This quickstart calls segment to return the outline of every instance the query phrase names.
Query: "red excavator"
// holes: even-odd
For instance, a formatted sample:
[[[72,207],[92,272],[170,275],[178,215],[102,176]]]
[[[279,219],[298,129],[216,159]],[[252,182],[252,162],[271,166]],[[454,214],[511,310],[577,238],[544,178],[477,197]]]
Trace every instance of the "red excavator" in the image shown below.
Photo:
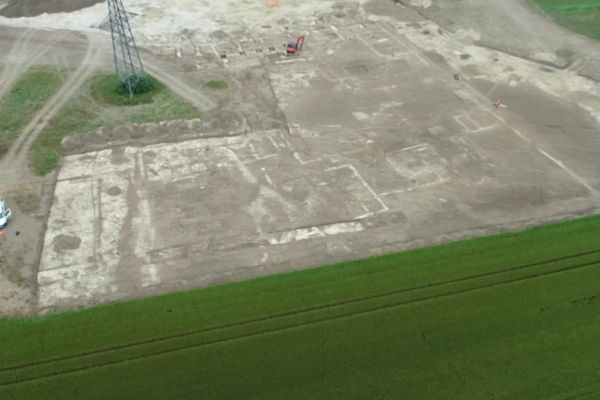
[[[302,49],[304,42],[305,35],[302,35],[297,38],[296,42],[289,42],[285,45],[286,47],[287,55],[296,55],[300,53]]]

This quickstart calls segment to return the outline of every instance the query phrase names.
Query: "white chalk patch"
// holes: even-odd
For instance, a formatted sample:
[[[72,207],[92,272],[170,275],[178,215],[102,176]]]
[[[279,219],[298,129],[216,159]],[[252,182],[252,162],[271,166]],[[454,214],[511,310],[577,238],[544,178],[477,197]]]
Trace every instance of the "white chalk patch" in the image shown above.
[[[248,146],[251,151],[252,155],[255,160],[259,158],[258,152],[257,152],[255,147],[252,143],[248,143]]]
[[[358,40],[364,44],[366,46],[378,56],[382,57],[386,57],[382,54],[375,48],[364,39],[361,36],[357,35]]]
[[[585,110],[590,113],[591,116],[594,117],[600,124],[600,111],[597,109],[582,102],[579,102],[578,105]]]
[[[403,47],[401,48],[408,50],[408,52],[418,59],[421,63],[428,67],[432,66],[431,65],[426,59],[422,57],[418,50],[411,50],[408,45],[398,38],[398,37],[378,23],[376,21],[375,25],[382,31],[385,32],[388,36],[392,38],[398,43]]]
[[[292,58],[294,59],[289,59],[277,61],[276,60],[275,64],[285,64],[301,62],[306,62],[306,59],[302,58]]]
[[[102,265],[91,265],[73,265],[51,270],[40,271],[37,278],[40,288],[38,301],[41,306],[49,306],[61,301],[77,299],[78,300],[96,298],[100,295],[108,293],[110,284],[111,275]]]
[[[400,150],[400,152],[413,151],[420,151],[424,149],[426,149],[430,146],[426,143],[422,143],[420,144],[419,144],[407,147]]]
[[[424,8],[426,9],[432,6],[432,0],[411,0],[410,3],[412,6]]]
[[[353,233],[364,231],[364,226],[359,222],[350,222],[346,223],[340,223],[321,226],[317,227],[317,226],[296,229],[281,233],[276,236],[269,237],[268,242],[272,245],[281,245],[296,241],[308,240],[309,239],[342,234]]]
[[[578,182],[589,190],[593,195],[598,196],[599,194],[590,184],[569,168],[561,161],[557,159],[545,151],[539,148],[537,148],[538,151],[567,173]]]
[[[401,102],[392,101],[390,102],[383,103],[380,105],[380,109],[382,110],[386,110],[392,108],[400,107],[404,104]]]
[[[304,160],[300,155],[298,152],[294,152],[293,155],[296,160],[301,164],[304,165],[313,163],[321,160],[321,158],[318,158],[310,160]]]
[[[381,209],[377,213],[385,212],[389,210],[389,208],[383,201],[366,181],[360,174],[356,168],[353,165],[348,164],[339,166],[326,169],[327,172],[332,171],[343,169],[350,169],[355,176],[364,186],[369,192],[377,201],[381,205]],[[365,215],[363,218],[357,218],[362,219],[366,217]]]
[[[272,158],[277,157],[280,155],[278,154],[270,154],[262,157],[256,158],[245,162],[245,164],[251,164],[257,162],[263,161]]]
[[[508,128],[516,135],[528,143],[531,143],[531,140],[527,137],[521,132],[507,123],[503,118],[497,115],[493,112],[490,109],[489,113]]]
[[[232,150],[228,148],[224,147],[220,147],[216,150],[226,155],[238,168],[248,183],[253,184],[257,184],[257,180],[253,173],[249,170],[247,166],[241,161],[236,153]]]
[[[359,232],[364,231],[363,225],[359,222],[350,222],[346,223],[341,223],[326,225],[320,228],[328,235],[334,235],[348,233],[355,233]]]
[[[263,253],[263,255],[260,261],[261,264],[267,262],[267,261],[269,258],[269,254],[266,249],[266,246],[261,246],[261,249]]]
[[[271,143],[275,148],[275,149],[279,150],[280,149],[280,145],[271,135],[267,134],[266,136]],[[284,148],[286,147],[282,145],[283,149]]]
[[[370,115],[363,112],[362,112],[356,111],[358,112],[353,112],[353,116],[359,121],[363,121],[371,119],[371,117]]]
[[[138,258],[148,259],[148,252],[154,248],[156,235],[152,216],[150,203],[147,195],[144,191],[138,194],[140,199],[137,205],[140,214],[132,219],[133,230],[135,237],[134,252]],[[160,282],[158,278],[157,268],[148,268],[144,267],[142,271],[142,281],[143,285],[147,285],[156,284]],[[136,190],[131,187],[130,190]]]
[[[264,167],[262,167],[261,170],[264,174],[265,178],[270,185],[273,185],[273,182],[270,176],[266,171],[266,168]]]
[[[482,126],[477,123],[473,118],[466,114],[461,115],[453,116],[453,119],[468,133],[478,133],[490,130],[496,128],[496,125],[492,125]]]
[[[142,279],[141,286],[145,288],[147,287],[159,285],[162,281],[159,275],[159,267],[153,264],[151,264],[142,266]]]
[[[404,189],[394,190],[382,193],[381,194],[382,196],[386,196],[403,194],[425,189],[429,188],[449,182],[449,180],[438,176],[437,180],[429,183],[411,187]],[[440,202],[445,203],[448,201],[446,199],[440,198]]]
[[[139,170],[139,174],[145,179],[147,179],[147,176],[146,169],[144,161],[143,152],[141,151],[140,150],[137,154],[137,163]]]
[[[476,99],[473,96],[473,95],[466,91],[462,89],[458,89],[454,91],[454,94],[460,99],[464,101],[472,102],[473,103],[477,103]]]
[[[376,214],[375,213],[369,210],[365,204],[364,203],[360,203],[360,205],[363,209],[364,210],[364,214],[361,215],[355,218],[358,220],[361,220],[372,216]]]

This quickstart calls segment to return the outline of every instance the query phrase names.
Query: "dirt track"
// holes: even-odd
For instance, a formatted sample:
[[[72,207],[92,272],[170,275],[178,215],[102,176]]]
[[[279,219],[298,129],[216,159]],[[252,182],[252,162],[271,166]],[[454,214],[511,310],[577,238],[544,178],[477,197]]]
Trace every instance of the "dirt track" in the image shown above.
[[[27,164],[27,155],[30,148],[35,140],[67,102],[77,91],[82,84],[89,78],[94,71],[98,63],[99,47],[91,38],[85,56],[77,70],[67,79],[59,91],[46,105],[40,112],[35,115],[33,119],[24,129],[21,135],[13,145],[8,153],[2,160],[2,171],[11,170],[15,172],[12,181],[4,173],[1,175],[9,185],[22,182],[25,177],[22,175],[28,175]]]
[[[32,39],[35,32],[31,30],[24,30],[19,38],[11,49],[7,56],[7,57],[16,58],[22,60],[19,65],[7,65],[0,75],[0,99],[4,96],[16,81],[23,70],[36,63],[39,58],[49,50],[32,46]]]
[[[13,18],[37,16],[46,13],[72,12],[84,8],[103,2],[105,0],[11,0],[6,7],[0,10],[0,15],[7,17]]]
[[[0,159],[0,178],[3,183],[0,195],[7,199],[16,216],[0,241],[0,314],[25,314],[35,308],[35,277],[39,260],[39,252],[42,246],[44,225],[52,201],[53,175],[42,178],[34,176],[27,166],[28,150],[35,139],[55,114],[76,91],[89,74],[102,64],[96,56],[102,47],[93,38],[87,39],[77,34],[65,31],[47,32],[30,29],[20,29],[10,30],[3,27],[0,31],[0,47],[6,55],[4,59],[5,67],[0,75],[0,97],[6,94],[20,77],[22,73],[32,66],[49,64],[73,71],[51,101],[37,113],[7,154]],[[89,51],[86,58],[85,52],[86,47]]]

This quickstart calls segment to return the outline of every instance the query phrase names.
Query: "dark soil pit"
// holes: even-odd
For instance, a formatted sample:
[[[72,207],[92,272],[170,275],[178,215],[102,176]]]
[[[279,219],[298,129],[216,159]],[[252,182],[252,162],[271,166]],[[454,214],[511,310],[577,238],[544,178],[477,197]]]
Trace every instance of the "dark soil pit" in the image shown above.
[[[81,244],[81,239],[76,236],[72,236],[60,235],[55,237],[53,243],[55,251],[61,251],[75,250],[79,248]]]

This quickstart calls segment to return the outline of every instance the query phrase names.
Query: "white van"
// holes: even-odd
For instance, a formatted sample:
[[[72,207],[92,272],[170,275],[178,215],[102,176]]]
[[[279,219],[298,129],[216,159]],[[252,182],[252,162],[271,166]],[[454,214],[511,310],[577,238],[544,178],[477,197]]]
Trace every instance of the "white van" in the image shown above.
[[[11,210],[6,207],[5,202],[1,197],[0,199],[0,229],[4,228],[8,223],[12,216],[12,214]]]

